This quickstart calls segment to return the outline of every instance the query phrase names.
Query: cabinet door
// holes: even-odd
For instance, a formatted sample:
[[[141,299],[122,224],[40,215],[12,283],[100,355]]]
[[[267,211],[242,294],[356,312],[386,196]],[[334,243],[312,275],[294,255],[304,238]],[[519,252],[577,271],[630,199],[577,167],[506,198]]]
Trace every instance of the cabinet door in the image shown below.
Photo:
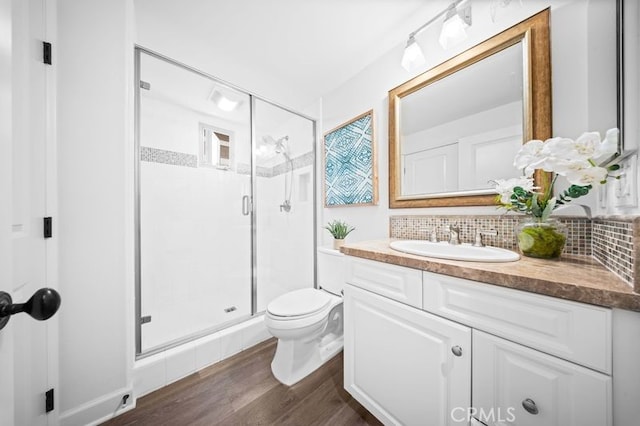
[[[345,332],[344,359],[345,387],[350,394],[385,424],[420,425],[441,425],[458,424],[452,418],[452,410],[457,409],[466,413],[471,401],[471,332],[469,328],[350,285],[345,285],[344,316]]]
[[[606,426],[612,423],[611,406],[611,377],[543,353],[511,342],[495,336],[474,330],[473,335],[473,407],[477,418],[489,425],[511,425],[526,426],[530,425],[561,426]]]

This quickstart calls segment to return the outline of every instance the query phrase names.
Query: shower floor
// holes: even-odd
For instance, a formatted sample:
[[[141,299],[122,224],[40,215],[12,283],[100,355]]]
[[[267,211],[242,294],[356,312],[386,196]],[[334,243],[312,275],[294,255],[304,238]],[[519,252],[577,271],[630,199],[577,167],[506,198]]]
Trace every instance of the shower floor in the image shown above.
[[[270,365],[276,346],[276,339],[271,339],[139,399],[135,409],[104,423],[104,425],[266,425],[382,425],[369,412],[352,398],[343,388],[343,356],[341,352],[319,369],[292,387],[285,386],[276,381],[271,374]]]

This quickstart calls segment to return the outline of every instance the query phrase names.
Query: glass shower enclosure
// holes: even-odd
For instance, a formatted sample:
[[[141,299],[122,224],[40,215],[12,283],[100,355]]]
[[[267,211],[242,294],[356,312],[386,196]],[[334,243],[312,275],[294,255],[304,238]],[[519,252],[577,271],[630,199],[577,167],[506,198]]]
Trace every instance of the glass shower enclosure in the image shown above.
[[[257,97],[209,75],[138,46],[136,52],[136,351],[139,358],[184,343],[249,319],[265,310],[269,301],[289,290],[315,286],[315,120]]]

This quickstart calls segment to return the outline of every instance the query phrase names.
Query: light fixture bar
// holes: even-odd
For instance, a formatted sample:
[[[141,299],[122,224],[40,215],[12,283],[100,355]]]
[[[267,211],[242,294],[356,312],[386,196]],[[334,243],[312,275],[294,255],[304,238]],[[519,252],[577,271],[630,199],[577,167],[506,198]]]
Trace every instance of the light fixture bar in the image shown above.
[[[460,4],[468,0],[455,0],[446,8],[437,14],[432,18],[414,31],[409,34],[409,39],[414,37],[425,29],[431,24],[446,14],[446,13],[455,8]]]
[[[464,25],[470,25],[470,11],[465,10],[464,14],[469,13],[469,17],[463,23],[457,22],[461,20],[458,15],[458,6],[463,3],[470,1],[468,0],[453,0],[449,6],[437,14],[424,24],[409,34],[409,36],[401,62],[402,67],[407,71],[411,71],[420,65],[424,64],[426,60],[420,47],[415,40],[415,36],[446,14],[445,20],[439,40],[441,45],[446,49],[449,43],[458,41],[467,36],[463,29]],[[458,17],[458,21],[446,23],[453,16]],[[446,33],[443,29],[447,29]]]

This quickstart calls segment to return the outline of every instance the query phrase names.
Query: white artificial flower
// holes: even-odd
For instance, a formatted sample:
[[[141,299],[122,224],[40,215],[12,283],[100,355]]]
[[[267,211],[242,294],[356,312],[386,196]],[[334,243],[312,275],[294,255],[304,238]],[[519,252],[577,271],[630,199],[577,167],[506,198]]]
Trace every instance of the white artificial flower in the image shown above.
[[[521,178],[501,179],[495,179],[495,191],[500,195],[500,199],[501,203],[505,204],[509,204],[511,201],[511,196],[515,187],[520,187],[527,191],[531,192],[535,189],[534,185],[533,178],[527,177],[519,177]]]
[[[525,169],[525,176],[531,176],[536,168],[541,164],[545,162],[546,158],[543,152],[544,142],[537,140],[531,140],[523,145],[518,152],[514,160],[514,166],[520,170]]]
[[[552,157],[560,159],[571,158],[575,150],[574,145],[574,141],[570,139],[560,137],[557,137],[546,140],[543,147],[543,155],[546,157]]]
[[[574,170],[566,173],[566,178],[572,185],[585,186],[597,184],[605,180],[607,176],[608,172],[606,168],[600,167],[590,167],[584,168],[578,170]]]
[[[593,158],[599,148],[601,144],[600,134],[597,132],[584,132],[581,136],[577,138],[573,144],[574,150],[574,156],[569,158],[577,158],[586,159]]]
[[[594,161],[598,162],[606,159],[614,154],[618,151],[619,129],[613,128],[607,131],[604,139],[596,151],[593,156]]]
[[[560,160],[556,162],[555,166],[553,171],[557,174],[563,176],[567,176],[568,174],[580,172],[585,169],[591,168],[592,164],[587,160],[575,159],[577,160]]]

